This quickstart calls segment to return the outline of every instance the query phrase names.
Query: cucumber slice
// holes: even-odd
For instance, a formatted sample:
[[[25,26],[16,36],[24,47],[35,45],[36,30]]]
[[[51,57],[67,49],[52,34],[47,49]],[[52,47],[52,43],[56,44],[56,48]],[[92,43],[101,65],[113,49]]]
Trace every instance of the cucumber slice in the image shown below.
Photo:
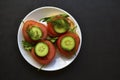
[[[55,32],[60,33],[64,33],[68,30],[67,29],[63,27],[58,27],[56,24],[54,27]]]
[[[42,37],[42,33],[41,29],[35,26],[34,26],[30,28],[28,33],[31,39],[34,40],[38,40]]]
[[[71,51],[75,46],[75,41],[73,37],[69,36],[65,36],[61,41],[61,46],[64,50]]]
[[[40,42],[36,44],[35,48],[35,52],[37,56],[42,57],[46,56],[48,54],[49,50],[49,49],[48,45],[42,42]]]
[[[53,22],[54,23],[54,27],[53,27],[55,31],[55,32],[60,33],[64,33],[69,29],[69,25],[67,21],[63,19],[60,19]]]

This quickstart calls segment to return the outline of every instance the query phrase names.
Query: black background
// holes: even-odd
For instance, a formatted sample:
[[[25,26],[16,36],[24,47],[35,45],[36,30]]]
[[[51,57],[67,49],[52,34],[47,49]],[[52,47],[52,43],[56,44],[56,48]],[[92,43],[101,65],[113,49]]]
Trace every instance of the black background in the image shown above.
[[[120,80],[120,1],[118,0],[0,0],[0,80]],[[61,8],[65,10],[75,17],[79,24],[82,32],[83,41],[80,53],[73,63],[67,67],[61,70],[53,72],[38,71],[33,67],[26,62],[21,55],[17,44],[17,33],[21,20],[31,11],[35,9],[44,6],[55,6]]]

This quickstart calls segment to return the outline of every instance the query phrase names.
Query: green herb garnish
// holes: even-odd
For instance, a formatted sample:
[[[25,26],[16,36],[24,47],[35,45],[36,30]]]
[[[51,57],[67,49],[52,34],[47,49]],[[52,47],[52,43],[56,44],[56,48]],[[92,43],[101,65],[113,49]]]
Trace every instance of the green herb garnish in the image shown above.
[[[73,32],[74,32],[75,34],[77,26],[74,27],[69,29],[71,30],[68,31]]]
[[[24,40],[22,40],[22,44],[25,50],[30,51],[33,47],[34,45]]]
[[[58,38],[59,37],[47,37],[47,40],[52,41],[50,42],[55,43]]]
[[[55,17],[57,16],[61,16],[61,18],[64,18],[62,19],[69,17],[69,15],[65,14],[61,14],[57,15],[49,17],[42,18],[38,21],[48,22],[52,22]]]

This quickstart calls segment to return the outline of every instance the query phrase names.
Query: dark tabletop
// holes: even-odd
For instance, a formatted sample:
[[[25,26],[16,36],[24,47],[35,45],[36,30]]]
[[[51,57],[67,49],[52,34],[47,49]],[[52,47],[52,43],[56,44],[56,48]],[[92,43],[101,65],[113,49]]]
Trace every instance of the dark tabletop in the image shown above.
[[[118,0],[0,0],[0,80],[120,80],[120,1]],[[82,45],[80,52],[80,53],[72,64],[61,70],[52,72],[40,71],[39,71],[26,62],[20,53],[17,42],[17,34],[20,23],[23,18],[31,11],[35,9],[44,6],[53,6],[61,8],[65,10],[71,14],[76,19],[80,26],[82,33],[83,40]]]

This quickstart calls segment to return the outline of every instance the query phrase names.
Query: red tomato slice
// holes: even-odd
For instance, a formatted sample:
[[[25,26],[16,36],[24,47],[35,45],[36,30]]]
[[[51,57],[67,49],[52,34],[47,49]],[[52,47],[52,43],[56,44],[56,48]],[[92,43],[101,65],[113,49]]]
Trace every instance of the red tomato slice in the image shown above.
[[[43,34],[41,39],[45,39],[47,36],[47,29],[45,25],[41,23],[35,22],[37,21],[29,20],[25,22],[23,26],[22,31],[24,37],[26,41],[31,42],[37,42],[33,40],[29,37],[29,36],[27,32],[28,28],[32,27],[33,26],[39,27],[41,30]],[[38,41],[39,41],[39,40],[38,39]]]
[[[47,27],[48,25],[47,30],[49,35],[53,37],[60,35],[59,34],[55,32],[53,28],[53,24],[49,22],[47,24]]]
[[[80,44],[80,39],[78,35],[75,33],[69,32],[59,37],[57,41],[57,46],[60,53],[61,54],[67,57],[69,57],[76,53],[77,49],[78,51],[79,42]],[[75,48],[71,51],[67,51],[62,49],[60,45],[62,38],[66,37],[64,36],[70,36],[74,38],[75,40],[75,44],[76,42]]]
[[[63,34],[65,33],[60,34],[56,32],[55,31],[53,27],[55,26],[50,22],[48,22],[47,25],[48,26],[47,29],[49,36],[50,36],[54,37],[59,36]],[[58,14],[55,18],[54,17],[52,21],[54,21],[58,19],[62,19],[63,17],[59,15]],[[71,24],[72,20],[70,23],[70,19],[66,18],[66,19],[70,25],[71,27]]]
[[[55,56],[56,50],[54,46],[51,42],[46,40],[47,41],[42,41],[47,44],[49,48],[49,50],[48,54],[44,57],[39,57],[35,54],[34,47],[31,51],[32,57],[39,63],[45,65],[49,64],[53,59]]]

